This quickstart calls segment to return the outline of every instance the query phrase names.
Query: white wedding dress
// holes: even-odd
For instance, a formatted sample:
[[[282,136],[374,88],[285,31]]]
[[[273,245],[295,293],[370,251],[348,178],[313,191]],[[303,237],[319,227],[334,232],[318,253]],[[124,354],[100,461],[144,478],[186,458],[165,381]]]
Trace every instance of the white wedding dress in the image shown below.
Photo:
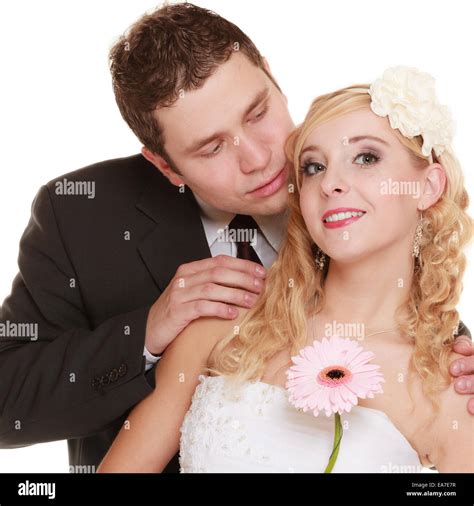
[[[180,450],[180,472],[185,473],[207,472],[240,473],[273,472],[288,473],[292,472],[313,473],[324,472],[332,449],[334,437],[334,416],[328,417],[322,412],[317,418],[310,412],[298,411],[288,400],[288,391],[281,387],[261,382],[245,382],[237,394],[230,394],[226,376],[209,376],[199,375],[200,382],[194,393],[191,406],[186,415],[181,426]],[[397,429],[386,414],[378,410],[355,405],[350,412],[340,415],[344,430],[338,457],[332,473],[420,472],[423,468],[416,452],[405,437]]]

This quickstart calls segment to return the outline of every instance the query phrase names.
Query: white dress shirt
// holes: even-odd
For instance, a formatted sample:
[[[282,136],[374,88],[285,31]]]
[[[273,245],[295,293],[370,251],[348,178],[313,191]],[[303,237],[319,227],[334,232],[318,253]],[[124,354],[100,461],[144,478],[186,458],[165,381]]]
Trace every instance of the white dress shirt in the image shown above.
[[[200,215],[208,244],[212,257],[222,254],[230,256],[237,257],[237,246],[235,242],[231,241],[225,241],[226,236],[222,232],[230,223],[236,214],[220,210],[208,204],[195,194],[194,195],[200,207]],[[276,259],[280,248],[287,222],[288,214],[288,209],[278,215],[266,216],[253,216],[259,227],[255,243],[251,243],[254,249],[266,269],[270,267]],[[145,346],[144,353],[146,360],[145,370],[149,370],[161,357],[152,355]]]

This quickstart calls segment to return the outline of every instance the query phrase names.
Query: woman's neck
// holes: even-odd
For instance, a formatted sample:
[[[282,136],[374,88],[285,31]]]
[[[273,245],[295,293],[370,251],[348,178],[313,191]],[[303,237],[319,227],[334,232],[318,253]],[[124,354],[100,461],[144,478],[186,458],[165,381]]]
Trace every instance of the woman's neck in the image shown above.
[[[325,302],[323,313],[326,321],[334,321],[344,323],[363,323],[367,332],[372,332],[391,328],[396,326],[395,314],[396,308],[408,298],[413,278],[413,259],[410,254],[403,254],[396,250],[384,251],[353,263],[342,263],[331,260],[327,276],[324,284]]]

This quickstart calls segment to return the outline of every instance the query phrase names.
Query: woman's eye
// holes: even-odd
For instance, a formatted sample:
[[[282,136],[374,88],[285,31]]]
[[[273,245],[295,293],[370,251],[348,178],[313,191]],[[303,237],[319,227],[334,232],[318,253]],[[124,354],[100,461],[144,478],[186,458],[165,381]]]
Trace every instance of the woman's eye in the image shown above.
[[[321,164],[313,162],[307,162],[301,167],[300,171],[305,175],[311,176],[316,174],[320,172],[326,168]]]
[[[354,159],[354,163],[361,165],[370,165],[376,163],[380,158],[376,155],[372,153],[361,153]]]

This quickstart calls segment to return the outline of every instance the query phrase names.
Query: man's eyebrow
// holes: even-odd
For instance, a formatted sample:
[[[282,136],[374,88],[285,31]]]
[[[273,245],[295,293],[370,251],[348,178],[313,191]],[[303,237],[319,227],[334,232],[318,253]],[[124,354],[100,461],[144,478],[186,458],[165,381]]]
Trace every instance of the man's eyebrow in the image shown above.
[[[270,92],[270,89],[267,85],[266,87],[259,91],[252,102],[251,103],[246,109],[243,115],[244,118],[246,116],[254,109],[262,102],[267,98]]]
[[[216,132],[206,137],[206,138],[195,141],[192,145],[185,149],[185,153],[187,154],[191,154],[197,151],[217,138],[224,135],[224,133],[222,132]]]
[[[365,135],[363,136],[359,136],[353,137],[347,140],[348,143],[351,144],[358,142],[362,140],[371,140],[382,143],[383,144],[388,146],[389,144],[388,142],[378,137],[369,135]],[[310,145],[305,148],[301,151],[300,155],[308,151],[321,151],[320,147],[316,145]]]
[[[185,149],[186,154],[192,154],[211,142],[215,139],[219,137],[224,136],[224,132],[215,132],[205,138],[195,141],[192,145]],[[267,99],[270,92],[270,88],[268,86],[263,89],[259,91],[255,97],[249,105],[245,110],[243,114],[243,119],[246,116],[262,102]]]

